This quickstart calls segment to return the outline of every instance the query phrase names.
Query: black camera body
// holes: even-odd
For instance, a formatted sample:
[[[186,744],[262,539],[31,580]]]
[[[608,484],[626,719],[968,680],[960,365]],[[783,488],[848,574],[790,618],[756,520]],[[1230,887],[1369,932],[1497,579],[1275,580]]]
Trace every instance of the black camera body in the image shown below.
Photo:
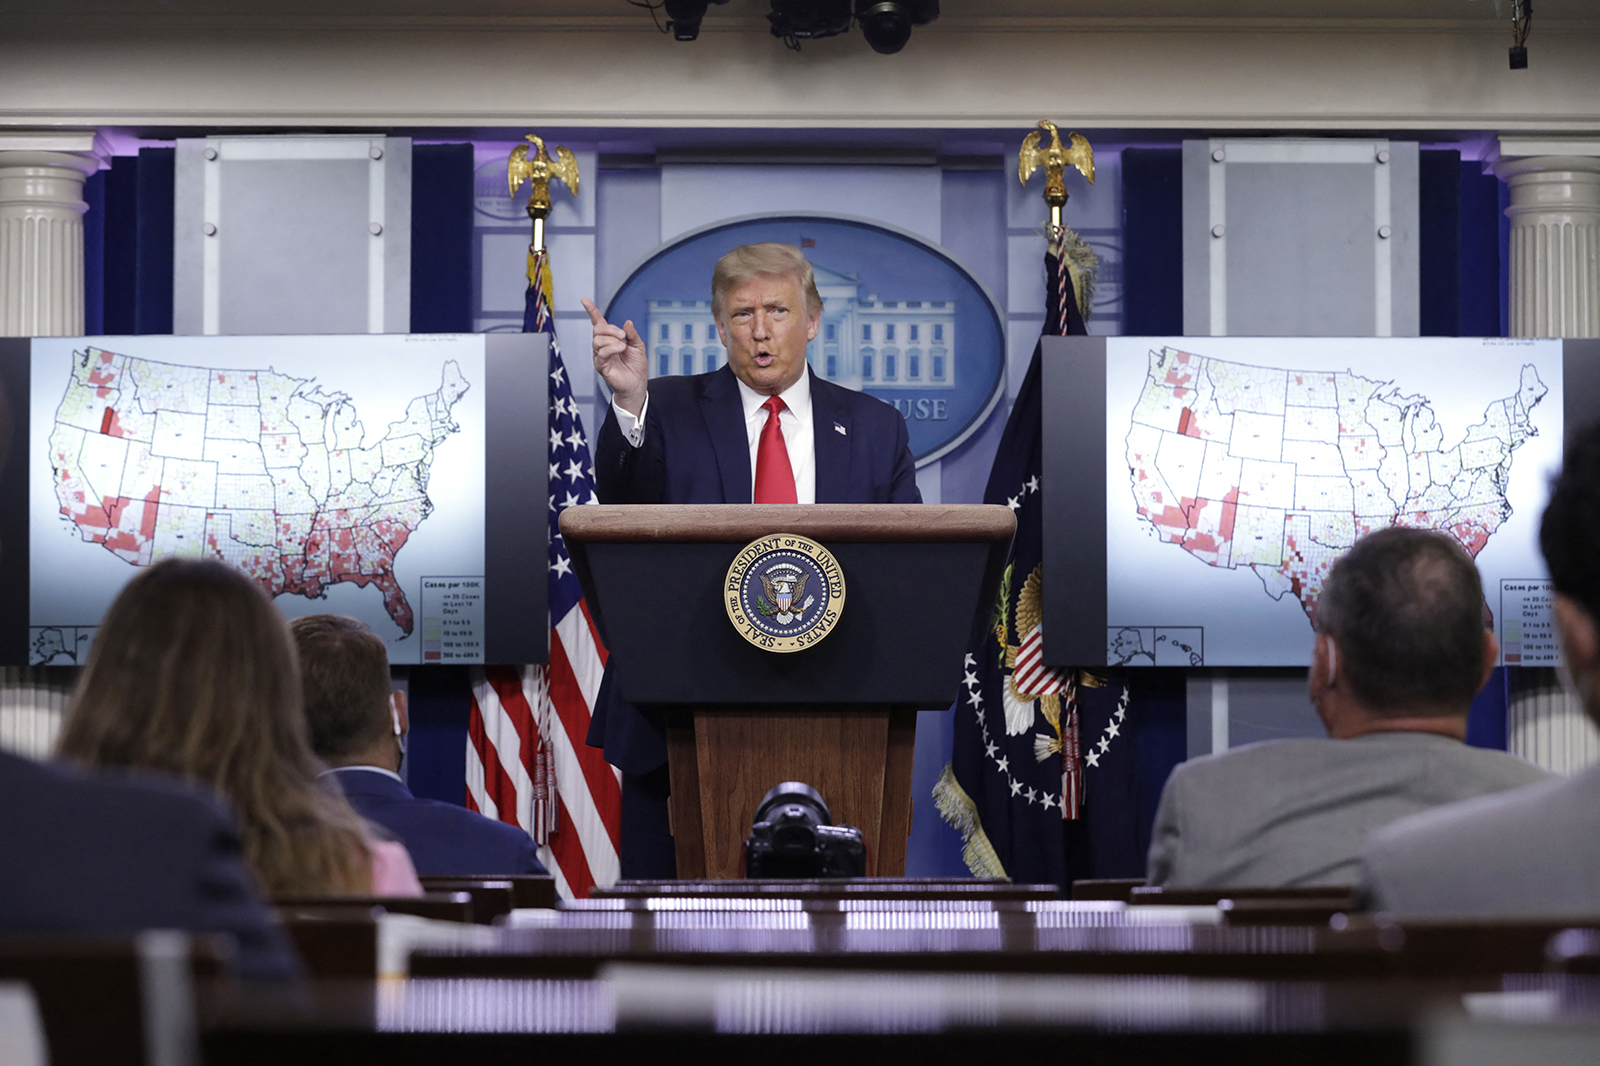
[[[750,878],[774,878],[797,879],[861,877],[866,875],[866,848],[859,828],[833,825],[829,809],[817,791],[802,782],[784,782],[771,789],[757,808],[751,833],[745,844],[745,875]]]

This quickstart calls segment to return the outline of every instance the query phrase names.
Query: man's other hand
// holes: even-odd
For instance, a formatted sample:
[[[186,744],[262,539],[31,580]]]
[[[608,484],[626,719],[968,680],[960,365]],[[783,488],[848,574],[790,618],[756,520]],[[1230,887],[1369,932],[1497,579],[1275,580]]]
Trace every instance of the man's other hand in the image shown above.
[[[613,392],[616,405],[638,418],[643,409],[647,390],[648,370],[648,355],[645,343],[629,319],[621,328],[608,323],[592,300],[584,298],[581,303],[590,316],[593,327],[593,352],[595,368]]]

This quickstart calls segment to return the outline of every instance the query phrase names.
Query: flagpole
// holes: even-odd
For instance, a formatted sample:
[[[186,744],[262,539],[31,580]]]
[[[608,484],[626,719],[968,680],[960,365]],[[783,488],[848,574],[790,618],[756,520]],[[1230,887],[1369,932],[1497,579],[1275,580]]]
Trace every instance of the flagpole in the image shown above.
[[[531,185],[527,208],[532,226],[523,330],[548,337],[547,421],[551,437],[548,517],[549,663],[537,666],[485,666],[475,678],[469,719],[468,800],[474,808],[520,826],[532,837],[563,898],[583,898],[596,885],[608,886],[619,877],[620,782],[599,751],[581,743],[592,714],[591,693],[579,682],[602,672],[606,653],[583,608],[580,589],[558,530],[559,513],[567,506],[596,502],[593,466],[571,382],[563,362],[552,313],[553,285],[544,227],[551,210],[550,180],[561,180],[575,196],[580,185],[576,160],[570,149],[557,145],[552,159],[540,137],[531,134],[509,154],[509,192],[514,198],[524,180]]]

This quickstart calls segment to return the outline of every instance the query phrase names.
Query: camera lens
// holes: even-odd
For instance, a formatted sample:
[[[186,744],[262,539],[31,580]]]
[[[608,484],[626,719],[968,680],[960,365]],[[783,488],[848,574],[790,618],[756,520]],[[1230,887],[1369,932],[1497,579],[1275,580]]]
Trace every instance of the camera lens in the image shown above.
[[[864,35],[872,49],[881,54],[892,54],[901,50],[910,38],[912,26],[911,16],[902,4],[887,1],[874,4],[857,15]]]

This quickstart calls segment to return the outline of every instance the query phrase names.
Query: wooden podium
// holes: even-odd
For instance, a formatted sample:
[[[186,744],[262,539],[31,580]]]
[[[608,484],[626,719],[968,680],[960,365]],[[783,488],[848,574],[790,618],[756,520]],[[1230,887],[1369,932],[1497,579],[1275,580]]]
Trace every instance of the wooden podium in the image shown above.
[[[667,725],[672,823],[680,878],[738,878],[753,814],[765,792],[780,781],[800,780],[819,789],[837,822],[862,829],[876,876],[903,876],[911,817],[911,782],[916,710],[947,708],[959,694],[965,652],[985,633],[1016,519],[1003,505],[820,505],[575,506],[562,512],[561,530],[624,699],[661,712]],[[796,534],[819,542],[836,557],[848,590],[844,609],[832,632],[812,647],[783,655],[746,641],[730,622],[722,595],[730,564],[745,544],[770,534]]]

